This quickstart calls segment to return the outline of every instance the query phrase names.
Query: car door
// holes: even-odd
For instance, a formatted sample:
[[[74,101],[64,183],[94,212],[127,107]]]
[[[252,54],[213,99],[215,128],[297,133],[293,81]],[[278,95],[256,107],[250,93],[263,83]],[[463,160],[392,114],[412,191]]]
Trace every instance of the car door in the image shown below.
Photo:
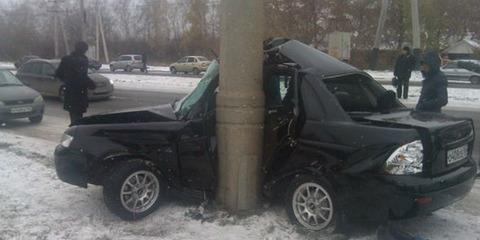
[[[186,71],[185,65],[187,60],[187,58],[185,57],[181,59],[177,62],[176,67],[176,68],[178,72],[182,72]]]
[[[457,80],[460,78],[458,70],[458,67],[456,63],[454,62],[450,62],[452,63],[448,63],[442,70],[447,78],[447,80]]]
[[[197,61],[194,57],[189,57],[186,64],[186,70],[184,71],[188,72],[192,72],[195,67],[195,65]]]
[[[61,84],[61,83],[58,78],[55,77],[55,69],[52,64],[46,63],[42,63],[42,79],[43,83],[41,87],[45,95],[52,96],[58,96]]]
[[[44,94],[43,90],[43,86],[42,67],[42,63],[40,62],[32,62],[32,64],[28,78],[31,80],[29,81],[30,85],[29,86],[34,89],[41,93],[42,95]]]
[[[19,80],[24,84],[28,86],[32,86],[32,79],[33,63],[26,63],[24,64],[23,64],[19,70],[18,70],[16,75]]]

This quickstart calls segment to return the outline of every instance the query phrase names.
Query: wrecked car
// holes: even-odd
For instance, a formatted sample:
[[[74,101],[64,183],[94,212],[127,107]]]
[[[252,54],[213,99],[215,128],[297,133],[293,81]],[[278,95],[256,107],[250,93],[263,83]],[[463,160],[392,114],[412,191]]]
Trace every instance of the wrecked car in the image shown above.
[[[336,228],[343,219],[380,221],[413,217],[440,209],[466,196],[474,183],[476,168],[471,156],[474,144],[474,128],[472,120],[451,117],[440,113],[420,113],[408,109],[397,100],[394,93],[385,89],[368,74],[296,40],[276,39],[265,44],[264,89],[266,101],[264,133],[263,194],[268,199],[285,198],[285,209],[293,222],[310,230],[322,230]],[[219,63],[213,61],[195,90],[184,98],[167,105],[96,115],[81,119],[65,131],[61,143],[55,151],[55,164],[59,178],[68,183],[86,188],[88,184],[102,185],[106,205],[113,213],[126,220],[140,219],[155,211],[169,192],[178,192],[194,197],[215,196],[217,181],[217,166],[215,122],[215,101],[219,78]]]

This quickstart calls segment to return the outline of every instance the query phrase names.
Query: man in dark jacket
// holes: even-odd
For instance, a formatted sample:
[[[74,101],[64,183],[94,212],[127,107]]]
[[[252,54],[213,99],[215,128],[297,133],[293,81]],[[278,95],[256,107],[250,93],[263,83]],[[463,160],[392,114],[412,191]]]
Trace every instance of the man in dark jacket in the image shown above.
[[[406,99],[408,98],[409,81],[410,79],[412,70],[415,68],[415,57],[411,53],[409,47],[405,46],[402,51],[403,51],[401,55],[397,58],[394,71],[394,76],[398,79],[397,86],[397,97],[400,98],[402,97],[402,91],[403,93],[403,98]]]
[[[422,89],[420,98],[416,107],[416,111],[435,112],[441,112],[441,108],[448,103],[447,80],[444,74],[440,71],[441,60],[437,52],[431,51],[424,54],[423,59],[421,63],[421,67],[422,73],[425,78],[422,83]]]
[[[59,66],[55,74],[65,85],[64,98],[64,109],[69,112],[70,116],[71,124],[82,118],[88,107],[88,89],[95,89],[95,83],[88,77],[88,59],[85,55],[88,49],[88,45],[84,42],[79,42],[75,46],[75,50],[70,55],[63,57]]]

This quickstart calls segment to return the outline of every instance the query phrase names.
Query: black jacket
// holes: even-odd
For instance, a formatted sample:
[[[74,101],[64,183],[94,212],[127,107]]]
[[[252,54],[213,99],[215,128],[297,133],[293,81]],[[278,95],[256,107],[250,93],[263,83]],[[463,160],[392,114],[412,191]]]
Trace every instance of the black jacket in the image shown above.
[[[395,64],[394,75],[400,79],[408,79],[411,77],[411,73],[412,71],[415,67],[415,58],[412,54],[406,55],[407,54],[402,54],[402,55],[398,57]]]
[[[86,112],[88,105],[88,89],[95,89],[95,84],[88,76],[88,69],[89,63],[88,59],[85,55],[74,52],[73,53],[62,58],[61,62],[55,74],[61,81],[65,83],[65,92],[64,109],[71,112],[78,112],[82,113]]]
[[[425,78],[422,84],[422,89],[420,98],[416,107],[416,110],[420,111],[433,112],[440,112],[442,107],[448,103],[447,80],[444,74],[440,70],[441,61],[437,53],[433,52],[429,52],[425,54],[423,61],[424,61],[426,65],[430,66],[430,72],[422,72]]]

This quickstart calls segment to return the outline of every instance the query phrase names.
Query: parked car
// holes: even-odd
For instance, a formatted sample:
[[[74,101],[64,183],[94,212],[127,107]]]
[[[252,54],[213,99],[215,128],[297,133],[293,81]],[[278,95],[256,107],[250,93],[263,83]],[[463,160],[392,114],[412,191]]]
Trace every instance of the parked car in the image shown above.
[[[201,56],[187,56],[182,58],[176,62],[170,65],[170,70],[172,74],[176,74],[177,72],[190,73],[195,74],[193,75],[198,75],[202,72],[206,71],[211,62],[206,58]]]
[[[44,101],[40,93],[24,85],[9,71],[0,69],[0,122],[14,119],[27,118],[33,123],[39,123],[42,121],[45,107]]]
[[[146,71],[142,68],[144,68],[144,66],[142,62],[142,56],[140,55],[122,55],[110,63],[110,70],[113,72],[119,69],[129,72],[133,71],[134,69],[138,69],[142,71]]]
[[[15,68],[18,69],[25,63],[32,59],[39,59],[40,57],[33,55],[27,55],[29,56],[25,56],[21,58],[17,61],[14,64]]]
[[[101,69],[102,65],[100,62],[94,59],[89,59],[89,68],[93,69],[97,71]]]
[[[16,76],[26,85],[38,91],[44,96],[58,97],[63,101],[65,91],[64,87],[64,83],[55,77],[55,72],[60,63],[60,60],[33,59],[23,65],[18,71]],[[112,96],[114,89],[113,83],[107,78],[97,73],[90,68],[88,76],[96,83],[96,90],[89,90],[88,96],[90,100],[94,100],[107,99]]]
[[[266,99],[264,134],[263,194],[270,199],[285,199],[285,208],[292,221],[310,230],[333,229],[345,219],[358,219],[364,221],[406,218],[426,214],[449,205],[467,195],[475,182],[476,166],[471,156],[474,143],[473,123],[471,119],[451,117],[443,114],[414,112],[408,109],[395,98],[395,93],[384,88],[366,73],[295,40],[276,39],[265,45],[264,88]],[[219,63],[213,61],[195,90],[181,100],[161,106],[102,114],[83,118],[65,131],[61,142],[54,152],[57,175],[62,181],[85,188],[89,184],[102,185],[105,203],[111,211],[126,220],[140,219],[153,212],[170,192],[180,192],[193,197],[214,197],[217,185],[217,152],[215,102],[219,79]]]
[[[441,69],[442,71],[446,76],[449,81],[451,80],[460,81],[470,82],[471,84],[480,85],[480,74],[463,68],[459,67],[459,61],[452,61],[447,64]]]

